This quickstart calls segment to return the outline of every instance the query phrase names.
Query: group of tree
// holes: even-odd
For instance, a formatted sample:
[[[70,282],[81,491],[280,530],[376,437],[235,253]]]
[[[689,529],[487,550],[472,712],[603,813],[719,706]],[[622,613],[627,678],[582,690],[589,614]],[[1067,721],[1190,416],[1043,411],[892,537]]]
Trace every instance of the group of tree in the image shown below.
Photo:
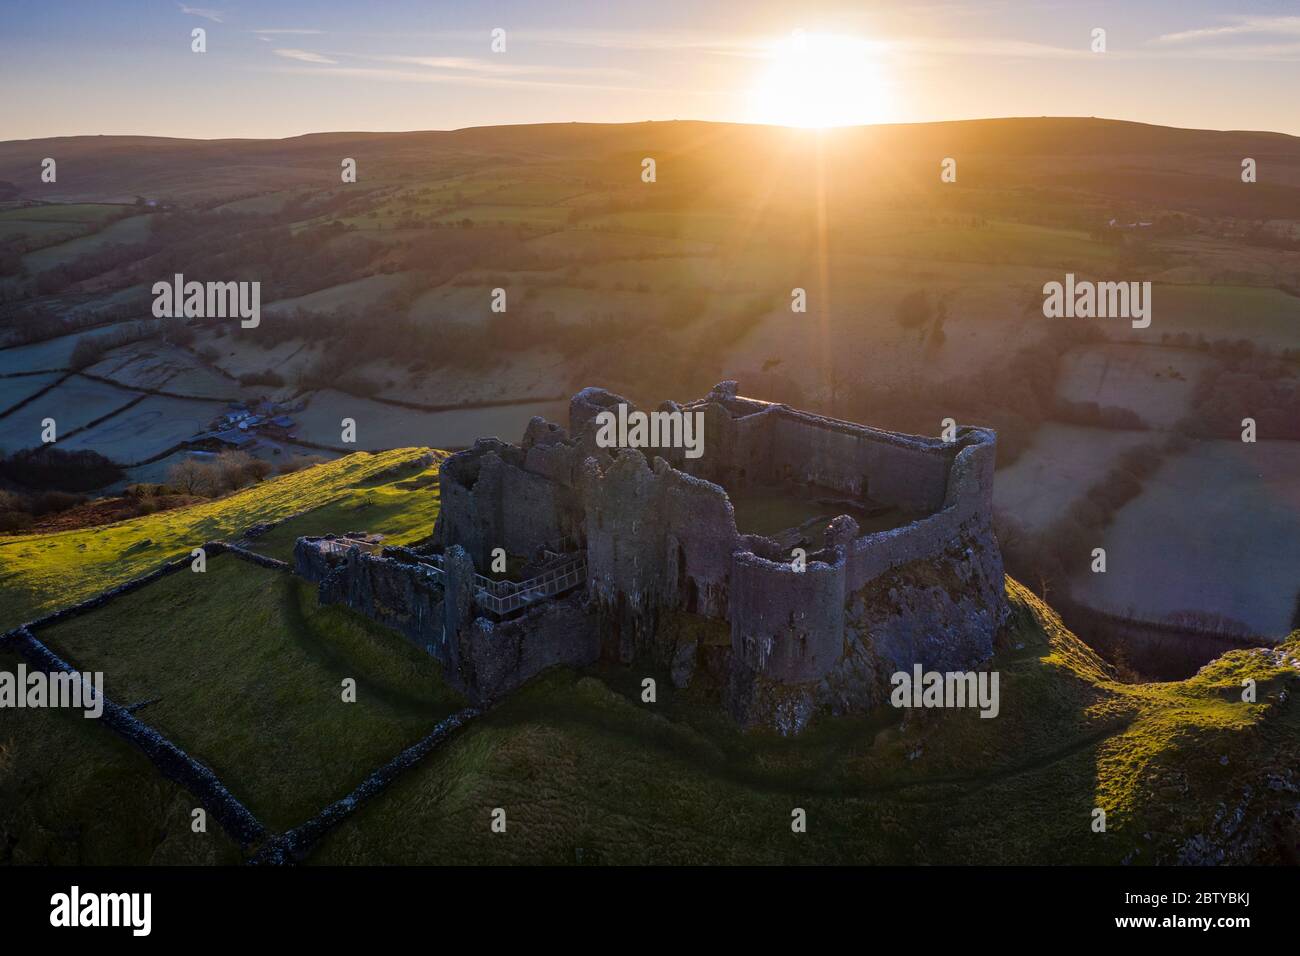
[[[270,463],[241,451],[225,451],[208,458],[185,457],[171,466],[166,473],[166,486],[182,494],[213,498],[238,490],[262,480],[272,473],[273,467]]]
[[[20,450],[0,458],[0,478],[27,489],[78,492],[92,491],[120,480],[125,476],[121,466],[100,453],[90,450],[69,451],[49,445]]]

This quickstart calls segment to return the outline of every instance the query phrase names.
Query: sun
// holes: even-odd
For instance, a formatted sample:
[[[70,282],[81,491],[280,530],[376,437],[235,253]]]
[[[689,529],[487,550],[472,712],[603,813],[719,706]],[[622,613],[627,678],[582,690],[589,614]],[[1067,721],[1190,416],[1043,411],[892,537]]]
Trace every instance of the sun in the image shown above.
[[[835,34],[812,34],[796,31],[793,35],[774,44],[770,49],[770,61],[750,93],[749,113],[751,122],[809,128],[857,125],[885,122],[889,119],[889,92],[882,65],[882,46],[862,38]]]

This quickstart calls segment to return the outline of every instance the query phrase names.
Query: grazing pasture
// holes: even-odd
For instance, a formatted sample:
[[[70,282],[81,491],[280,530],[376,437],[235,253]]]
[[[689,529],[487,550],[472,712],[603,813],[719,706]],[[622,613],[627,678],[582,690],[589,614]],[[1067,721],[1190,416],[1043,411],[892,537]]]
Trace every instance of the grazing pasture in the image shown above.
[[[126,387],[173,392],[177,394],[199,398],[231,400],[239,396],[242,390],[239,384],[207,368],[186,350],[155,340],[133,343],[108,352],[103,360],[86,370],[90,374],[107,379]]]
[[[196,797],[161,775],[145,755],[97,720],[87,720],[77,711],[62,708],[0,709],[0,831],[8,836],[5,862],[21,866],[154,865],[234,865],[241,861],[240,850],[218,825],[199,835],[190,828]],[[11,652],[0,650],[0,669],[13,674],[21,659]]]
[[[1213,358],[1195,350],[1128,344],[1105,344],[1072,349],[1063,356],[1058,396],[1073,402],[1094,402],[1102,406],[1113,406],[1132,410],[1151,428],[1170,428],[1188,413],[1193,391],[1201,374],[1216,364]]]
[[[370,363],[361,369],[362,374],[384,385],[376,395],[386,398],[428,405],[450,405],[483,401],[552,399],[570,394],[573,390],[568,388],[568,364],[559,352],[543,349],[531,349],[526,351],[498,353],[489,369],[471,368],[457,362],[454,355],[441,353],[428,360],[427,366],[417,371],[388,362]]]
[[[133,211],[131,207],[118,204],[90,203],[52,203],[34,206],[19,206],[0,211],[0,223],[27,222],[65,222],[98,225],[121,215]]]
[[[323,288],[305,295],[287,299],[280,299],[265,305],[263,311],[270,314],[290,312],[296,309],[326,313],[359,311],[373,305],[385,295],[401,289],[407,277],[402,273],[373,275],[350,282]]]
[[[288,340],[267,348],[261,339],[247,333],[257,331],[241,329],[237,323],[219,335],[212,329],[199,330],[192,348],[199,355],[213,355],[212,364],[231,377],[273,371],[280,376],[291,385],[300,371],[318,359],[322,353],[320,343],[308,343],[295,339]]]
[[[251,524],[271,522],[297,514],[305,508],[384,483],[380,476],[398,469],[402,474],[386,480],[406,480],[413,470],[401,467],[429,453],[427,448],[408,448],[378,455],[361,453],[266,480],[223,498],[185,508],[146,515],[107,526],[43,534],[24,534],[0,537],[0,579],[5,582],[0,607],[0,632],[53,609],[78,602],[100,591],[146,573],[200,543],[217,538],[237,539]]]
[[[41,631],[41,639],[84,669],[105,671],[106,695],[122,703],[153,701],[138,715],[207,766],[264,822],[278,829],[292,827],[356,787],[370,772],[428,733],[460,700],[440,681],[438,664],[401,637],[343,609],[318,606],[314,587],[286,573],[252,565],[227,554],[211,558],[204,574],[181,570],[92,612]],[[356,703],[343,702],[342,683],[346,677],[356,681]]]
[[[1112,337],[1145,342],[1159,341],[1160,336],[1186,333],[1194,339],[1202,336],[1209,341],[1246,339],[1260,346],[1272,348],[1295,348],[1300,340],[1300,299],[1273,288],[1223,285],[1155,285],[1152,290],[1152,324],[1144,330],[1110,324]]]
[[[0,374],[68,369],[77,342],[82,336],[93,335],[102,330],[86,330],[30,344],[0,349]]]
[[[30,272],[37,273],[53,267],[66,264],[85,254],[99,251],[110,245],[118,244],[125,245],[137,243],[148,237],[151,227],[150,216],[136,215],[112,223],[92,233],[35,251],[24,256],[23,263]]]

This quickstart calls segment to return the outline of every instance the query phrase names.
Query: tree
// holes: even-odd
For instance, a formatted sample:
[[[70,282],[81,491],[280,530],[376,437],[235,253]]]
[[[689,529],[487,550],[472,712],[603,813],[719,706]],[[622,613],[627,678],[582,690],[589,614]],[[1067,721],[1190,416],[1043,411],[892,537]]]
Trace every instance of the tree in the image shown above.
[[[204,464],[193,457],[187,457],[171,465],[167,472],[167,484],[178,491],[188,495],[200,494],[207,477]]]
[[[896,311],[896,319],[904,328],[911,329],[921,328],[928,324],[931,319],[933,311],[928,292],[924,289],[916,289],[903,297],[900,301]]]

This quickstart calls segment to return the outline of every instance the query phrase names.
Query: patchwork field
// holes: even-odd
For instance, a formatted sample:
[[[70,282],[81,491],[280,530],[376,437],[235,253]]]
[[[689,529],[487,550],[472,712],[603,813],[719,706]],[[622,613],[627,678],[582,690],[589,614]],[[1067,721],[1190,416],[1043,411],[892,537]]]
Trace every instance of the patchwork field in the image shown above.
[[[116,204],[90,203],[51,203],[49,204],[10,207],[0,210],[0,223],[56,222],[73,223],[96,226],[131,211],[130,207]]]
[[[90,234],[31,252],[23,258],[23,263],[30,272],[37,273],[59,265],[66,264],[87,253],[99,251],[113,244],[129,245],[147,238],[151,227],[150,216],[139,215],[114,222]]]
[[[290,312],[296,309],[328,313],[362,309],[373,304],[384,295],[402,288],[406,278],[401,274],[385,274],[371,276],[351,282],[322,289],[302,296],[274,301],[264,306],[264,312],[269,314]]]
[[[310,345],[294,340],[279,343],[270,348],[266,347],[252,331],[233,326],[227,334],[218,335],[207,329],[198,334],[192,350],[201,355],[207,353],[213,356],[212,363],[224,373],[234,378],[247,374],[255,374],[274,371],[284,379],[290,392],[299,372],[319,358],[321,351],[318,344]]]
[[[65,441],[62,437],[115,409],[120,408],[136,397],[134,393],[74,375],[14,413],[0,420],[0,449],[14,451],[42,444],[42,421],[47,418],[54,418],[61,447],[68,447],[79,437],[75,435]]]
[[[166,267],[268,275],[261,329],[196,327],[186,349],[151,340],[113,350],[88,369],[123,389],[76,376],[0,423],[0,448],[38,444],[40,418],[55,417],[61,436],[154,388],[194,398],[151,397],[59,446],[94,449],[127,464],[159,454],[198,431],[232,398],[307,396],[297,437],[341,450],[341,418],[356,419],[359,452],[203,503],[82,530],[0,537],[0,631],[139,575],[211,538],[238,539],[255,524],[280,522],[248,546],[287,561],[297,536],[365,529],[409,545],[431,533],[441,501],[426,446],[463,447],[486,435],[516,442],[533,414],[566,423],[568,393],[603,384],[643,401],[691,398],[722,377],[760,398],[787,387],[813,409],[885,425],[884,392],[925,411],[915,430],[937,433],[940,414],[994,425],[1021,457],[996,474],[996,508],[1032,532],[1049,527],[1129,449],[1165,441],[1211,358],[1170,341],[1180,334],[1295,349],[1300,333],[1295,250],[1241,236],[1260,222],[1298,221],[1300,151],[1285,137],[1047,119],[845,130],[819,138],[816,158],[801,133],[714,124],[563,125],[408,134],[342,134],[261,142],[168,142],[168,164],[141,161],[162,144],[102,137],[64,140],[80,171],[45,196],[159,197],[157,211],[113,222],[124,206],[87,203],[0,210],[0,243],[17,239],[0,280],[0,333],[38,337],[126,314],[148,317],[149,265],[133,262],[101,273],[95,252],[158,237]],[[822,721],[794,741],[738,732],[703,686],[681,693],[660,673],[658,704],[640,703],[640,667],[550,671],[502,701],[326,837],[312,863],[1203,863],[1220,844],[1247,861],[1295,862],[1295,769],[1300,766],[1300,633],[1278,649],[1230,653],[1185,682],[1124,683],[1035,597],[1008,580],[1014,618],[993,662],[1002,679],[1000,720],[984,721],[967,711]],[[105,669],[110,693],[194,753],[275,829],[299,824],[458,706],[431,661],[398,637],[338,609],[320,609],[310,585],[225,555],[200,576],[185,570],[41,635],[80,665]],[[1117,613],[1221,615],[1280,638],[1300,614],[1300,443],[1213,441],[1169,459],[1099,535],[1109,571],[1070,582],[1075,599]],[[104,728],[68,715],[0,711],[0,863],[237,862],[239,854],[215,827],[199,840],[187,828],[192,799]],[[1076,344],[1041,313],[1042,284],[1066,274],[1155,281],[1153,326],[1095,322],[1108,344]],[[1,352],[0,381],[0,413],[56,379],[88,331]],[[280,341],[276,320],[295,308],[365,317],[368,325],[345,341]],[[1154,431],[1091,429],[1046,420],[1053,396],[1133,409]],[[550,313],[567,327],[533,344],[506,322],[481,337],[494,285],[507,287],[511,317]],[[1269,179],[1243,200],[1233,158],[1267,150]],[[429,414],[348,393],[435,405],[523,399],[523,404]],[[935,143],[964,158],[960,187],[934,183]],[[1138,188],[1153,229],[1108,233],[1108,218],[1128,215]],[[30,145],[0,143],[0,180],[30,169]],[[338,155],[366,156],[362,183],[339,189]],[[945,318],[910,322],[900,304],[920,292]],[[180,453],[130,469],[129,481],[161,481]],[[637,181],[641,155],[661,158],[655,187]],[[313,448],[268,445],[256,452],[277,463]],[[1259,705],[1239,700],[1243,677],[1261,680]],[[507,808],[508,836],[489,833],[491,808]],[[790,834],[793,806],[809,811],[809,833]],[[790,312],[791,288],[808,291],[807,314]],[[359,703],[340,701],[343,678],[358,680]],[[1109,811],[1106,834],[1088,826],[1095,806]],[[763,514],[777,527],[803,517]]]
[[[505,352],[487,369],[470,368],[457,364],[438,365],[436,373],[414,372],[390,362],[374,362],[361,367],[361,373],[372,380],[384,384],[378,393],[379,397],[428,405],[445,405],[506,400],[541,400],[567,396],[572,390],[568,388],[568,363],[560,353],[537,348],[526,352]]]
[[[949,222],[933,222],[927,225],[895,222],[888,228],[854,230],[849,244],[857,253],[884,254],[914,261],[957,261],[1054,267],[1064,272],[1110,268],[1115,250],[1094,242],[1085,232],[1047,228],[1019,223],[994,221],[975,227]]]
[[[709,254],[715,247],[715,243],[707,241],[584,229],[575,229],[549,233],[529,240],[528,246],[538,251],[554,253],[577,260],[595,257],[604,258],[626,258],[696,256]]]
[[[67,450],[90,449],[122,464],[134,464],[162,453],[204,430],[212,419],[226,409],[224,403],[149,395],[136,405],[93,428],[73,436],[58,446]]]
[[[147,341],[127,345],[107,353],[103,360],[87,369],[88,373],[131,388],[162,390],[188,396],[228,401],[237,398],[243,390],[240,385],[205,366],[189,351],[155,341]]]
[[[1040,314],[1024,314],[1022,298],[1003,285],[975,280],[965,285],[952,281],[939,286],[935,275],[885,273],[861,259],[837,260],[829,310],[810,279],[816,275],[809,266],[808,311],[802,314],[791,312],[788,295],[755,319],[749,329],[721,358],[721,365],[744,382],[744,374],[773,367],[801,384],[810,402],[828,402],[827,369],[833,369],[842,383],[864,382],[874,387],[966,378],[995,367],[1021,347],[1038,342],[1054,330]],[[948,294],[948,318],[943,325],[943,340],[937,343],[929,338],[930,324],[921,330],[903,327],[896,318],[900,300],[919,289]]]
[[[1122,508],[1103,536],[1108,565],[1106,574],[1085,574],[1071,581],[1072,596],[1097,609],[1154,620],[1183,611],[1216,614],[1240,622],[1257,634],[1278,638],[1296,627],[1300,608],[1300,459],[1300,442],[1264,441],[1253,444],[1230,441],[1204,441],[1169,461],[1147,482],[1142,495]]]
[[[42,247],[52,249],[82,237],[89,236],[102,229],[115,218],[133,211],[128,207],[112,204],[88,203],[51,203],[38,205],[0,205],[0,241],[21,240],[25,248]],[[25,263],[42,263],[42,259],[35,251],[24,258]]]
[[[0,374],[68,369],[77,342],[82,336],[95,335],[99,330],[88,330],[42,341],[32,344],[0,349]]]

